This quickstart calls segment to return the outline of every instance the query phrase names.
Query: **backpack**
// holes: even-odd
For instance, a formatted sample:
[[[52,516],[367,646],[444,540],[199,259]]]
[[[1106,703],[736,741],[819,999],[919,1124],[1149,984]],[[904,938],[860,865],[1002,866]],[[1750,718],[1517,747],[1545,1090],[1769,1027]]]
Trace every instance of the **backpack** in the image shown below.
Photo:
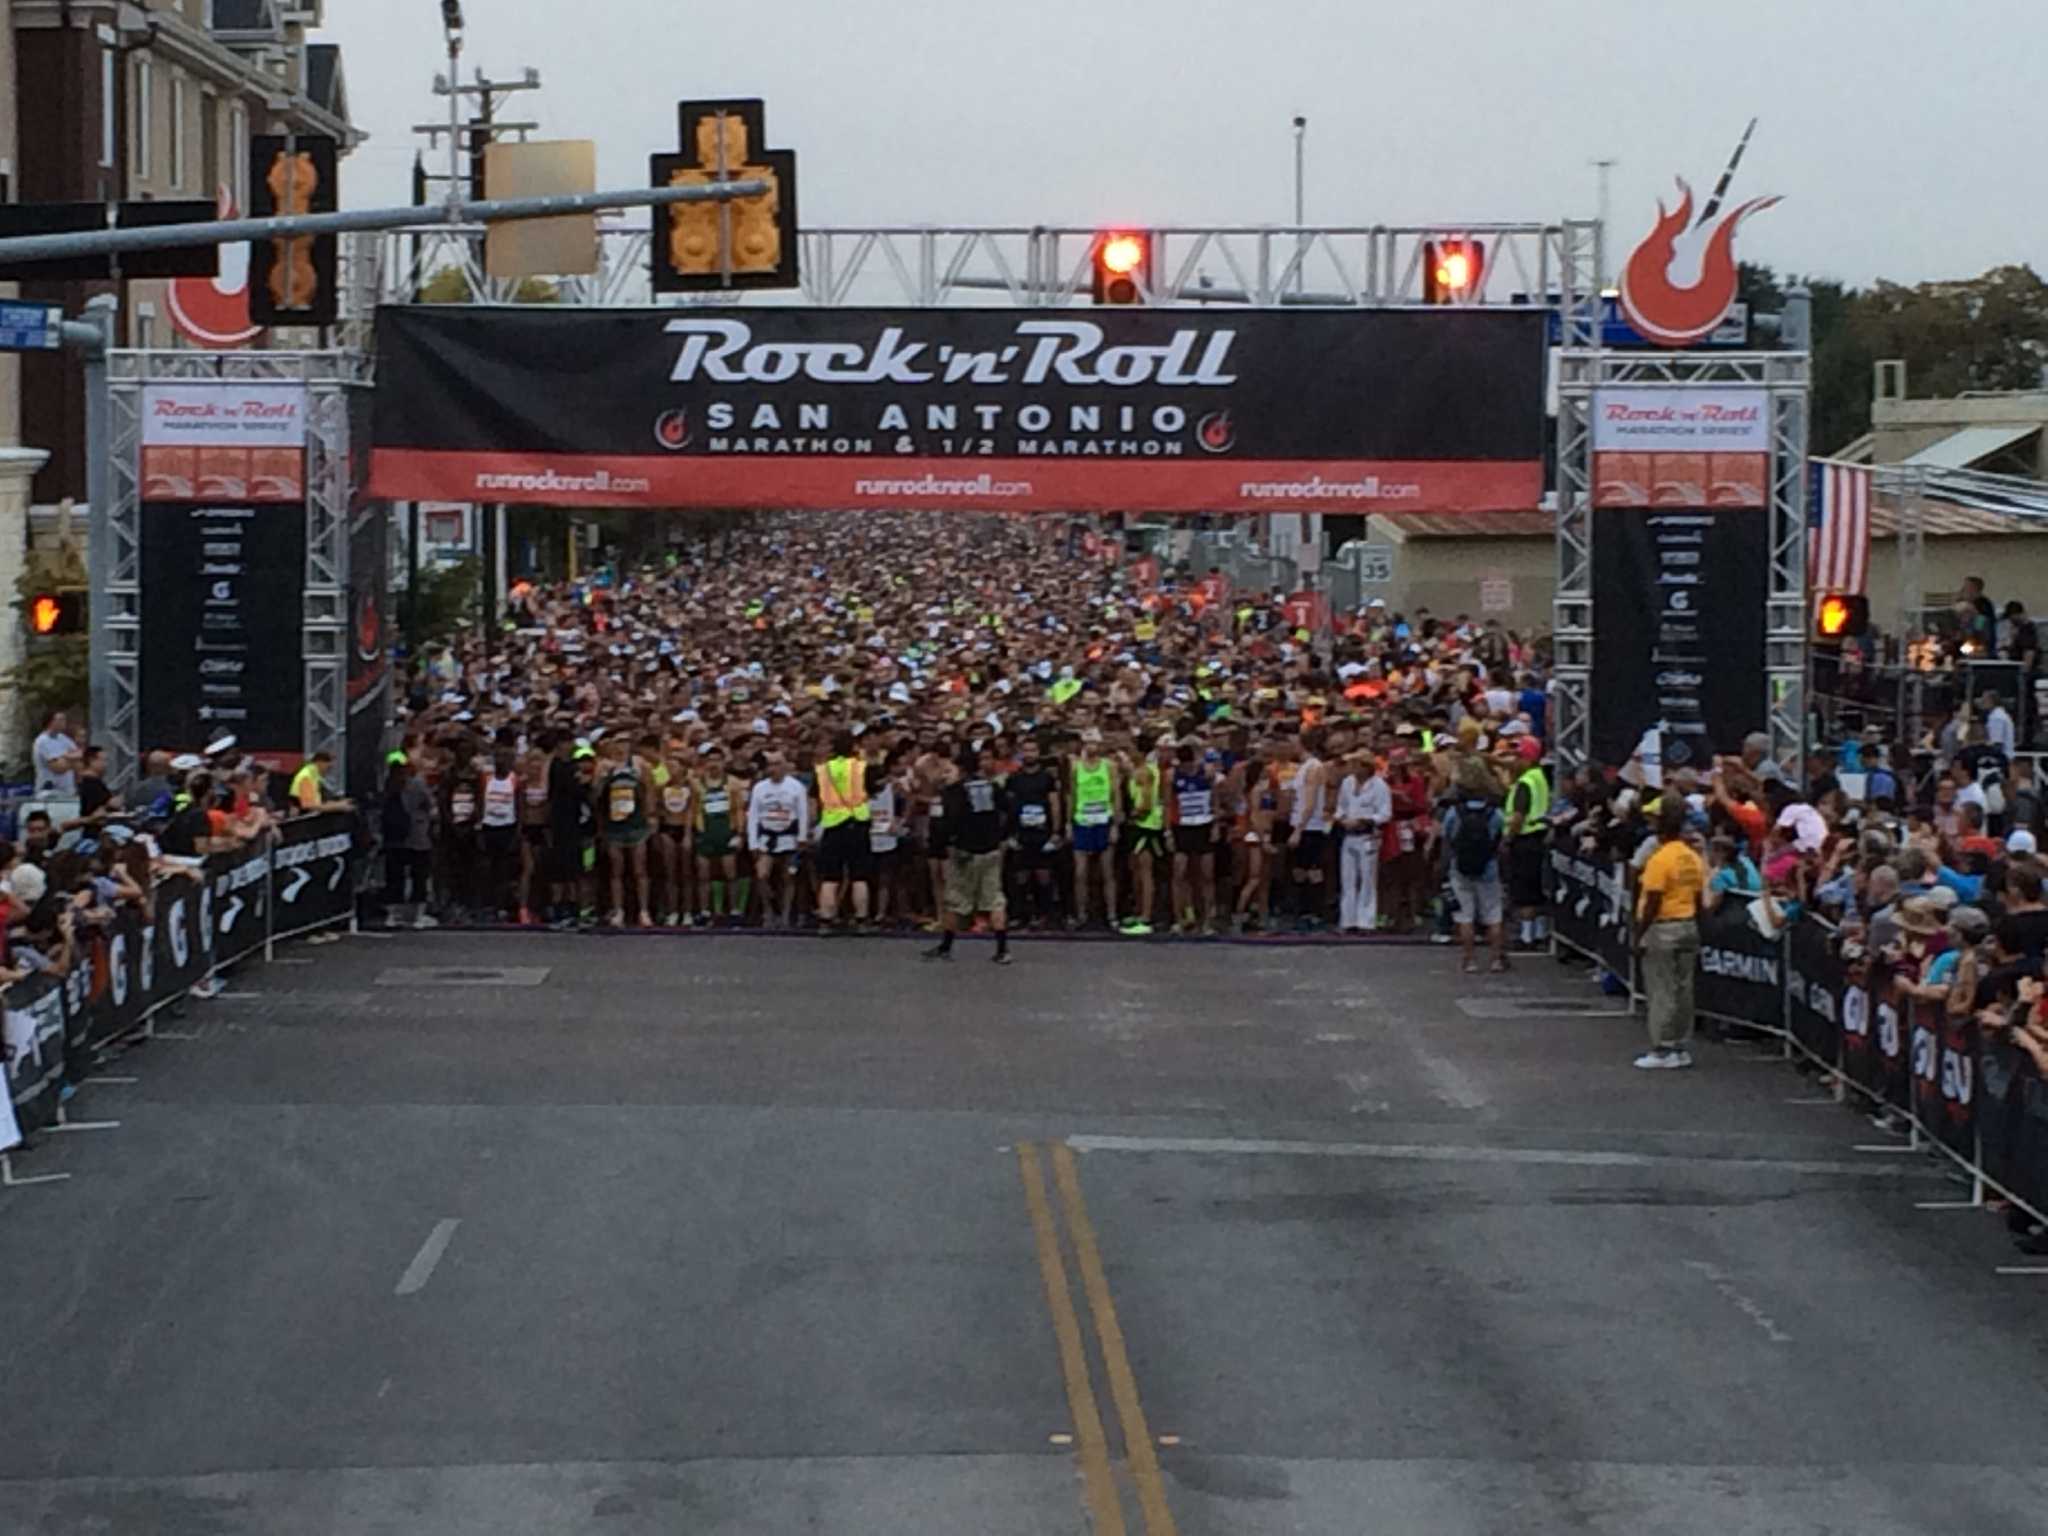
[[[1451,852],[1455,871],[1466,878],[1475,879],[1483,877],[1496,858],[1497,850],[1492,824],[1493,808],[1489,800],[1467,800],[1458,804]]]

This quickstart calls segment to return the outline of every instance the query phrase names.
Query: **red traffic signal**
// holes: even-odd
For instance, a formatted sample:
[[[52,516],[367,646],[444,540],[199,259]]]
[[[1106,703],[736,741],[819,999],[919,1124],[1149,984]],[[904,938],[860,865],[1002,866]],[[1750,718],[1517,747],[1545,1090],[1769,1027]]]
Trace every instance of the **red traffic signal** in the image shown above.
[[[1423,293],[1425,302],[1432,305],[1464,302],[1479,291],[1484,273],[1485,247],[1477,240],[1448,239],[1425,242],[1423,256]]]
[[[1099,238],[1094,259],[1093,301],[1098,305],[1127,306],[1141,304],[1149,286],[1150,242],[1146,236],[1130,232],[1109,232]]]
[[[1816,633],[1821,640],[1838,641],[1862,636],[1869,627],[1869,599],[1864,595],[1828,593],[1819,597],[1815,609]]]

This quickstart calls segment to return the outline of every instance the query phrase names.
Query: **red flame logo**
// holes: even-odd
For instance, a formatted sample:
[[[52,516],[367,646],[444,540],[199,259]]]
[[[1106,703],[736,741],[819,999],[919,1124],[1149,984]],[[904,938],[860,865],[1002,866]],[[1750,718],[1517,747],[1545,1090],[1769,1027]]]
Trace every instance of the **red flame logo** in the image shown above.
[[[1206,415],[1197,425],[1197,435],[1200,446],[1211,453],[1224,453],[1234,445],[1235,437],[1234,426],[1229,413],[1225,411]]]
[[[1692,221],[1693,199],[1689,185],[1681,178],[1676,181],[1682,195],[1678,208],[1667,213],[1660,201],[1657,226],[1630,256],[1621,278],[1620,293],[1621,309],[1634,328],[1649,340],[1670,347],[1682,347],[1702,339],[1720,325],[1732,308],[1738,289],[1738,272],[1732,248],[1736,231],[1746,218],[1781,201],[1776,195],[1747,201],[1722,218],[1708,239],[1698,281],[1684,288],[1673,284],[1669,275],[1677,240]]]
[[[662,413],[656,420],[654,428],[656,440],[663,448],[673,451],[681,450],[689,444],[690,436],[686,410],[676,409]]]

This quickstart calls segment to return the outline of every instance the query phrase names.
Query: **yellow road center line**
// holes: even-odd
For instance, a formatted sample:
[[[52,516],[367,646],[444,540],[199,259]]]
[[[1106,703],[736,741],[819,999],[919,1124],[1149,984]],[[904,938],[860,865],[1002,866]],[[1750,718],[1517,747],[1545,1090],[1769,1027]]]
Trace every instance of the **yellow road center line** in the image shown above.
[[[1060,1142],[1052,1147],[1053,1166],[1084,1287],[1094,1317],[1111,1391],[1122,1425],[1126,1451],[1137,1490],[1147,1536],[1176,1536],[1154,1443],[1146,1423],[1094,1231],[1081,1194],[1076,1161],[1071,1148]]]
[[[1111,1474],[1105,1433],[1091,1385],[1081,1331],[1045,1187],[1040,1157],[1036,1145],[1021,1142],[1016,1149],[1040,1268],[1056,1338],[1064,1382],[1077,1437],[1077,1454],[1082,1474],[1084,1497],[1095,1536],[1125,1536],[1125,1520]]]

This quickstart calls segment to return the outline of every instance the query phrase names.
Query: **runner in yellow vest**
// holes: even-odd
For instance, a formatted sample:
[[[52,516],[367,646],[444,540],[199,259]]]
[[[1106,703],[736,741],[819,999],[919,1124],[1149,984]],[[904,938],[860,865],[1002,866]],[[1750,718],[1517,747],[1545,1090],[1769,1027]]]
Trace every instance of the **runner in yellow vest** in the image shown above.
[[[868,920],[873,857],[869,837],[870,808],[866,780],[866,763],[856,752],[856,739],[850,729],[835,733],[829,755],[816,764],[817,825],[819,829],[817,866],[819,930],[824,937],[847,931],[837,926],[842,885],[851,882],[854,918],[864,926]]]
[[[1531,735],[1515,737],[1517,757],[1526,766],[1508,793],[1506,828],[1508,834],[1510,899],[1516,910],[1518,948],[1534,949],[1547,942],[1545,876],[1549,843],[1550,785],[1542,764],[1542,743]]]

